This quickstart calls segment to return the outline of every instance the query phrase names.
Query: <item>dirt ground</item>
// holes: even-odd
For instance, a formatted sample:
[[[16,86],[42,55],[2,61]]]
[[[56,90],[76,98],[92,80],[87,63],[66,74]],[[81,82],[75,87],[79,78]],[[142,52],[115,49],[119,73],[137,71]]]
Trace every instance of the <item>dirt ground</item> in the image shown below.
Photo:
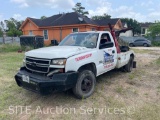
[[[123,72],[120,70],[114,70],[100,76],[97,79],[96,89],[94,94],[90,97],[82,100],[76,99],[71,91],[56,93],[46,96],[42,96],[38,94],[28,91],[18,87],[15,82],[13,77],[17,70],[20,65],[20,62],[24,55],[20,55],[17,59],[16,56],[17,53],[6,54],[1,54],[0,57],[2,58],[0,61],[1,68],[0,73],[0,102],[0,119],[25,120],[82,120],[80,119],[87,120],[160,120],[160,48],[145,48],[135,47],[131,49],[133,49],[136,54],[135,60],[137,61],[137,68],[130,73]],[[6,66],[4,61],[8,62],[4,59],[10,57],[16,59],[11,63],[16,65],[11,68]],[[4,76],[8,73],[8,77]],[[2,61],[4,64],[2,65]]]

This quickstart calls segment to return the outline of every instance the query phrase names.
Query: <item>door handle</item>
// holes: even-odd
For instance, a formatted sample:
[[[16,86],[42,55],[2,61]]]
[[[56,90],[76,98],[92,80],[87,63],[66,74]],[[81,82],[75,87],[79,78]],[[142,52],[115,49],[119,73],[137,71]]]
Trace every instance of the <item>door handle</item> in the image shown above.
[[[115,52],[115,50],[112,50],[113,55]]]

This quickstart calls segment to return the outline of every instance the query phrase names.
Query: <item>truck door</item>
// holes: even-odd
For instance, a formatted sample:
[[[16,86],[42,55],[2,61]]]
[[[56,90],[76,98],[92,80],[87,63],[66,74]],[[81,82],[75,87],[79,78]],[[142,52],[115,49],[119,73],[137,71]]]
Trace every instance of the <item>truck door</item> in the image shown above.
[[[116,48],[114,42],[113,38],[112,40],[111,37],[109,36],[112,36],[108,33],[103,33],[101,36],[99,44],[99,48],[98,52],[99,58],[98,56],[99,64],[99,68],[97,72],[99,73],[97,74],[101,74],[115,68],[117,61],[117,53]]]

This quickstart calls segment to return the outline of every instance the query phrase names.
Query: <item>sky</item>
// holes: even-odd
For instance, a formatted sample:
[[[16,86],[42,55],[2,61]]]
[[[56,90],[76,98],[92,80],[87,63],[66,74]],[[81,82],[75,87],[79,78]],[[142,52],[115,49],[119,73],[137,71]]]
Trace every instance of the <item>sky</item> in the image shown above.
[[[39,18],[42,16],[46,16],[48,17],[56,14],[63,13],[72,12],[72,9],[77,2],[81,2],[83,7],[85,7],[85,10],[89,12],[89,17],[91,17],[95,15],[102,15],[105,13],[109,14],[113,18],[131,18],[135,19],[140,22],[154,22],[158,20],[160,20],[160,0],[0,0],[0,21],[11,18],[12,17],[18,20],[24,20],[28,17]]]

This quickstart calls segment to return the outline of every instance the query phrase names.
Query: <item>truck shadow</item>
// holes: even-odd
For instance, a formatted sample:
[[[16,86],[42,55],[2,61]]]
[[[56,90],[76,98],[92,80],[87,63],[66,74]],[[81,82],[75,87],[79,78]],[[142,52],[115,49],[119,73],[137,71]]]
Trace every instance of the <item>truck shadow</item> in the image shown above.
[[[118,80],[119,78],[122,74],[123,73],[125,72],[123,72],[119,69],[113,69],[115,70],[108,71],[108,72],[101,75],[97,77],[97,83],[99,84],[105,82],[112,82]]]

